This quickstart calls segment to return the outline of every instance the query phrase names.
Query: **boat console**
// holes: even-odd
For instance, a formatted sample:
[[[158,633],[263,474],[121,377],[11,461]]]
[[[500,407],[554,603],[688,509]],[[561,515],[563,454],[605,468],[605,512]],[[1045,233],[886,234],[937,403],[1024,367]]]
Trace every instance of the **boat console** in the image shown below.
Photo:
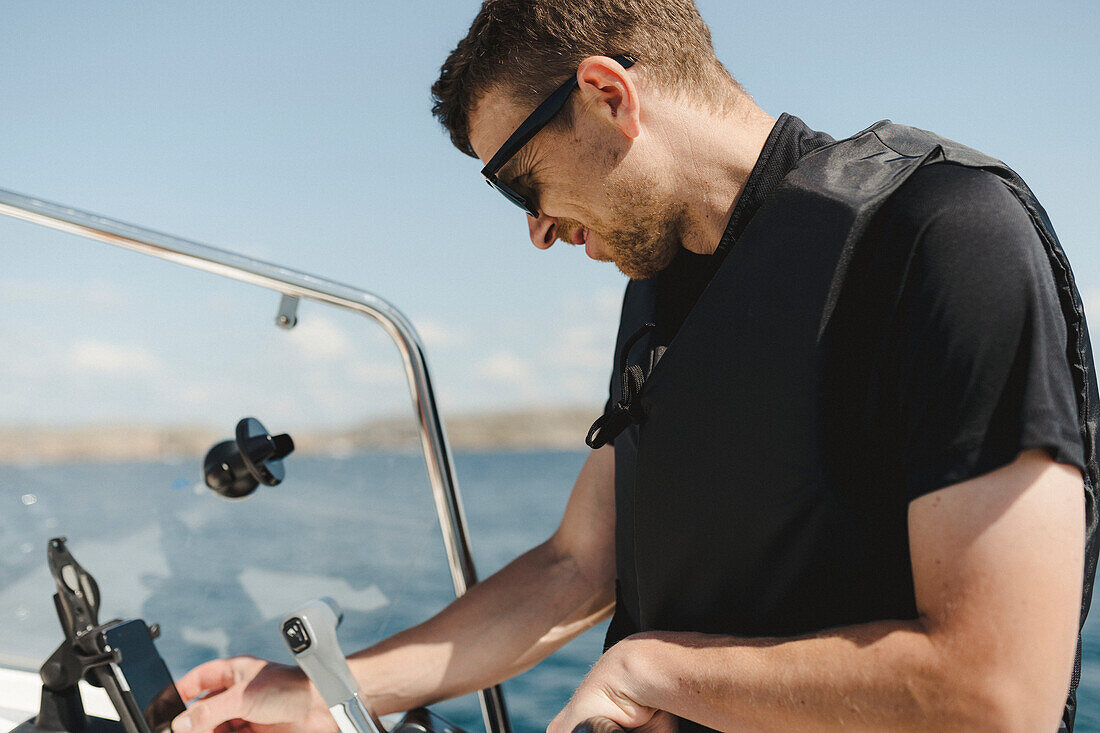
[[[100,625],[98,618],[100,599],[98,585],[93,576],[76,561],[67,547],[66,537],[49,540],[48,562],[58,590],[53,599],[66,639],[41,667],[42,692],[39,714],[13,729],[10,733],[167,733],[172,720],[186,708],[153,642],[159,634],[158,625],[147,626],[143,619],[115,620]],[[387,733],[387,729],[363,701],[335,636],[340,617],[338,606],[330,598],[311,602],[287,616],[278,629],[300,666],[323,694],[342,733]],[[466,733],[427,709],[416,709],[406,714],[390,729],[390,733]],[[105,689],[118,715],[118,720],[86,715],[78,684],[82,680]]]
[[[143,619],[114,620],[99,624],[100,593],[97,581],[72,555],[63,536],[49,540],[48,563],[57,591],[53,598],[65,639],[41,667],[42,692],[39,715],[13,729],[12,733],[167,733],[173,719],[187,709],[154,642],[160,632],[159,625],[148,626]],[[283,618],[277,629],[292,656],[322,694],[342,733],[387,733],[387,728],[364,702],[335,635],[342,616],[336,601],[326,598],[310,602]],[[250,417],[238,421],[234,440],[214,444],[203,461],[206,486],[227,499],[241,499],[252,493],[259,485],[276,486],[286,477],[282,460],[295,449],[290,434],[272,435],[259,420]],[[401,717],[390,733],[466,733],[461,729],[423,708]],[[82,680],[105,690],[118,715],[118,721],[86,715],[78,684]]]

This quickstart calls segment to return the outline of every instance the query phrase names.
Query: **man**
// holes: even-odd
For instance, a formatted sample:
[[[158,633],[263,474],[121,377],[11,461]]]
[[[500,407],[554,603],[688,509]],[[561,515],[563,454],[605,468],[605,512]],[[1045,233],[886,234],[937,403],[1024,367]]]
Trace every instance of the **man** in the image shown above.
[[[606,651],[547,730],[565,733],[592,717],[643,730],[1071,730],[1078,631],[1089,602],[1095,561],[1096,389],[1079,300],[1061,248],[1028,189],[996,160],[918,130],[883,124],[839,143],[786,115],[775,121],[758,108],[715,58],[708,31],[691,0],[488,0],[441,72],[434,109],[459,149],[482,160],[488,181],[527,212],[531,241],[540,249],[565,240],[629,275],[610,403],[588,438],[592,446],[556,533],[428,621],[351,657],[351,665],[376,712],[398,711],[483,688],[522,671],[614,611]],[[176,721],[174,731],[206,731],[226,721],[270,731],[334,730],[323,704],[298,671],[252,658],[204,664],[180,680],[182,694],[220,690]]]

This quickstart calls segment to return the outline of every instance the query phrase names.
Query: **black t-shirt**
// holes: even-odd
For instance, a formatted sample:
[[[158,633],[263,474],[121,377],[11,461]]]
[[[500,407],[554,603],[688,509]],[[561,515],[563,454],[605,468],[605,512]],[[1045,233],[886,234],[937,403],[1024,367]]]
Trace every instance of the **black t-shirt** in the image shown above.
[[[1075,394],[1065,350],[1065,326],[1045,250],[1025,210],[995,174],[942,163],[921,168],[888,199],[871,222],[854,258],[832,322],[825,367],[827,432],[835,439],[829,457],[838,473],[865,484],[867,461],[879,463],[903,484],[908,500],[1006,465],[1026,448],[1047,448],[1056,461],[1083,468]],[[735,208],[717,251],[708,257],[682,250],[658,279],[655,343],[668,345],[722,261],[761,204],[804,154],[833,140],[808,128],[798,119],[784,113],[777,122]]]
[[[909,567],[905,506],[917,497],[1009,464],[1023,449],[1043,448],[1057,461],[1083,469],[1084,460],[1073,380],[1066,354],[1066,328],[1046,251],[1022,205],[996,175],[985,171],[942,163],[919,168],[878,210],[858,245],[824,340],[822,404],[826,467],[836,486],[838,505],[847,507],[870,536],[867,543],[891,557],[874,561],[875,567],[899,568],[898,578],[875,578],[878,606],[891,618],[915,618],[911,577],[899,571]],[[709,257],[683,252],[656,278],[655,344],[669,346],[694,304],[761,205],[805,153],[832,140],[786,114],[777,122],[738,202],[717,251]],[[610,643],[632,632],[633,619],[618,613],[607,636]],[[772,618],[779,629],[787,622]]]
[[[879,210],[855,256],[834,317],[826,367],[832,457],[839,472],[858,481],[872,462],[901,482],[907,501],[1009,464],[1023,449],[1046,448],[1056,461],[1084,469],[1074,387],[1065,349],[1066,329],[1046,252],[1025,210],[995,175],[979,170],[941,163],[920,168]]]

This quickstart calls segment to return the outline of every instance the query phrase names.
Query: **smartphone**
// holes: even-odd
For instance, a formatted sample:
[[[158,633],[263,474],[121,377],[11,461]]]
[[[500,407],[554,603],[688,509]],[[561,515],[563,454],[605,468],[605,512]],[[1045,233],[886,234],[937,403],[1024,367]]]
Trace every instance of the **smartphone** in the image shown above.
[[[142,619],[117,622],[102,628],[97,633],[97,644],[103,652],[117,651],[121,659],[102,670],[101,679],[119,714],[128,733],[164,733],[170,730],[170,722],[186,709],[164,662],[155,648],[150,630]]]

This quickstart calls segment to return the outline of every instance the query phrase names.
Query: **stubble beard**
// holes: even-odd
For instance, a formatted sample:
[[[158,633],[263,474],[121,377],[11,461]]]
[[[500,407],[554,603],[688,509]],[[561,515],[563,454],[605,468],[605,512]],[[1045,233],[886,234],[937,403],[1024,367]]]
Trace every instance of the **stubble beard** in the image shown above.
[[[658,211],[650,210],[643,213],[639,210],[633,210],[633,219],[628,212],[623,225],[609,232],[605,237],[615,265],[623,274],[632,279],[646,279],[654,276],[666,268],[673,260],[680,248],[679,224],[682,213],[669,204]]]
[[[669,266],[681,247],[682,228],[685,217],[686,207],[663,197],[655,181],[637,179],[632,181],[621,181],[613,183],[611,215],[605,231],[599,233],[611,253],[610,259],[624,275],[632,279],[646,279],[654,276]]]

